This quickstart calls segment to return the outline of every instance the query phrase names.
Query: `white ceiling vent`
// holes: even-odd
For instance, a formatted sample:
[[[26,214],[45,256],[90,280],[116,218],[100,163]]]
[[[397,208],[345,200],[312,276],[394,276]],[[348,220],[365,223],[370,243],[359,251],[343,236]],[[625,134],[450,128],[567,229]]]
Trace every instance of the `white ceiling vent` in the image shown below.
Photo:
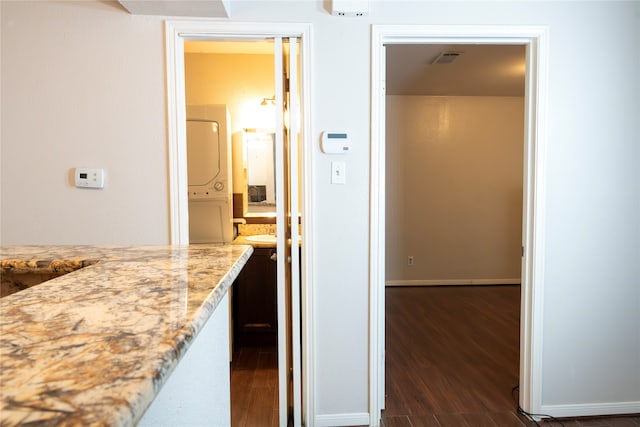
[[[432,62],[432,64],[449,64],[451,63],[462,54],[462,52],[450,51],[442,51]]]

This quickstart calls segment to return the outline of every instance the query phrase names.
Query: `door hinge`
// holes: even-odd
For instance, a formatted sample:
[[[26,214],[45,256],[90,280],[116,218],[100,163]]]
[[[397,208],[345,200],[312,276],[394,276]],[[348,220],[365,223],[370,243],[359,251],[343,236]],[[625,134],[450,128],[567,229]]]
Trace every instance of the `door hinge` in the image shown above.
[[[521,257],[524,257],[525,251],[525,250],[524,246],[521,246]]]

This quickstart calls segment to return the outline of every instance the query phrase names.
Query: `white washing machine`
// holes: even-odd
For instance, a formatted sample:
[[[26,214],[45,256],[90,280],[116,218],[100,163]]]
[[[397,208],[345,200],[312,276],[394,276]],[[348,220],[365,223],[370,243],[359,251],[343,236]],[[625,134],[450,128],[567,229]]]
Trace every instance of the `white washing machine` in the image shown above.
[[[186,127],[187,133],[187,161],[189,204],[189,243],[216,243],[231,242],[233,238],[233,230],[231,164],[231,141],[228,111],[226,105],[195,105],[186,107],[187,119]]]

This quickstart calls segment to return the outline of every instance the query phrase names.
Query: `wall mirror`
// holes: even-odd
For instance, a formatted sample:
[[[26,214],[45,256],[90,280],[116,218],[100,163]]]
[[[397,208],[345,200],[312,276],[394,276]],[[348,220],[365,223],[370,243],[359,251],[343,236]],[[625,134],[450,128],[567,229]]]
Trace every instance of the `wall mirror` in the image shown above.
[[[246,129],[243,132],[243,148],[245,152],[246,163],[247,209],[245,215],[254,215],[263,216],[271,214],[275,215],[276,207],[275,176],[275,134],[272,130]]]

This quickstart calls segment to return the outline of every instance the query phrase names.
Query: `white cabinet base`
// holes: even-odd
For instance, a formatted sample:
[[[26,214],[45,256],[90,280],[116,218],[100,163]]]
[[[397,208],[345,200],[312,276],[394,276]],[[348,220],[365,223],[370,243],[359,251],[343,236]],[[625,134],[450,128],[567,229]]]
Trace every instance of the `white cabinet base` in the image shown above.
[[[205,325],[138,424],[143,427],[176,427],[215,426],[226,427],[230,426],[230,382],[229,337],[229,299],[226,293],[211,317]]]

